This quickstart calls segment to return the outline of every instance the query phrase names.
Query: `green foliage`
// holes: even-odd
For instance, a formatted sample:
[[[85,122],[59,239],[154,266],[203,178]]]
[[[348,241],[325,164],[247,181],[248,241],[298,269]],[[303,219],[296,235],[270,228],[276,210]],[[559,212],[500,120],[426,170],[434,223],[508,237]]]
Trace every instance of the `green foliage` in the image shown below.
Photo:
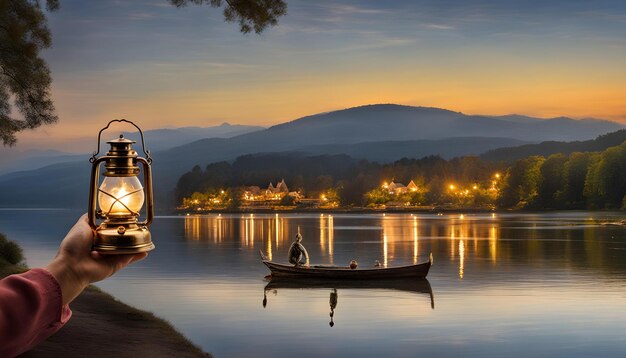
[[[273,182],[278,178],[284,177],[288,183],[297,178],[301,184],[298,190],[309,193],[308,197],[327,197],[325,207],[336,200],[340,206],[358,206],[379,207],[385,205],[435,205],[478,208],[493,208],[496,203],[499,208],[536,209],[566,209],[603,208],[614,209],[625,208],[626,186],[626,142],[598,153],[585,153],[575,152],[569,155],[557,154],[548,157],[534,156],[521,159],[511,164],[502,177],[496,177],[495,172],[504,172],[502,166],[472,157],[457,158],[447,161],[438,157],[427,157],[420,159],[402,159],[393,163],[382,165],[365,161],[357,161],[346,156],[322,156],[312,157],[278,154],[239,157],[232,165],[225,162],[210,164],[204,172],[197,166],[182,177],[176,191],[190,193],[185,196],[200,202],[208,199],[199,195],[230,186],[238,187]],[[382,183],[392,181],[405,184],[413,180],[419,189],[414,192],[408,190],[393,193],[381,187]]]
[[[188,209],[195,210],[200,210],[208,208],[211,209],[218,209],[229,208],[233,205],[231,196],[233,192],[237,192],[237,189],[227,190],[216,190],[214,189],[203,192],[194,192],[188,197],[182,199],[182,206]],[[240,205],[235,202],[237,207]]]
[[[236,188],[229,188],[226,192],[226,196],[225,200],[227,200],[227,206],[229,210],[236,210],[241,206],[242,202],[241,198],[243,194],[243,190],[240,186]]]
[[[20,246],[14,242],[7,239],[4,234],[0,233],[0,258],[6,261],[11,264],[16,265],[21,263],[24,259],[22,250]]]
[[[434,203],[447,202],[442,188],[452,180],[466,183],[467,189],[471,189],[473,184],[480,184],[480,188],[472,189],[459,204],[470,205],[477,203],[482,206],[492,206],[495,199],[493,192],[486,192],[494,172],[503,169],[498,165],[482,161],[475,157],[458,158],[449,161],[433,156],[420,159],[403,159],[393,163],[382,165],[362,160],[358,161],[344,155],[305,156],[289,153],[240,156],[233,163],[221,162],[210,164],[203,170],[197,166],[180,178],[177,185],[176,192],[184,207],[191,208],[208,199],[197,196],[199,195],[230,187],[260,186],[262,190],[268,184],[284,178],[291,190],[307,193],[307,197],[321,199],[320,205],[329,207],[346,206],[384,205],[391,202],[397,205],[426,205]],[[415,191],[406,190],[402,193],[393,194],[380,188],[382,183],[392,179],[406,185],[412,180],[419,189]]]
[[[340,200],[339,191],[335,188],[329,188],[321,193],[320,195],[321,201],[321,206],[328,207],[336,207],[340,205]]]
[[[600,154],[590,166],[586,178],[584,193],[590,206],[594,208],[598,208],[617,209],[622,207],[622,201],[625,194],[626,196],[626,142],[619,146],[610,148]]]
[[[201,5],[209,5],[212,7],[218,8],[226,4],[223,13],[225,20],[229,22],[238,22],[242,33],[250,33],[253,29],[255,33],[259,34],[268,26],[273,26],[277,25],[279,17],[285,15],[287,11],[287,4],[281,0],[185,0],[170,0],[171,4],[177,7],[183,7],[190,4]]]
[[[367,204],[372,204],[376,206],[379,205],[383,205],[387,203],[395,200],[394,195],[390,194],[388,190],[381,188],[376,188],[371,190],[365,194]]]
[[[584,191],[586,178],[589,166],[592,161],[592,158],[597,154],[575,152],[570,155],[567,161],[564,165],[562,178],[563,180],[563,186],[561,190],[557,192],[557,199],[563,206],[563,208],[574,209],[584,209],[586,206]]]
[[[0,2],[0,138],[4,145],[14,145],[16,141],[16,133],[28,129],[33,129],[42,125],[56,122],[58,118],[54,113],[54,108],[50,92],[51,77],[49,69],[46,63],[40,56],[40,51],[51,46],[51,35],[47,25],[46,17],[38,1],[20,0],[5,0]],[[56,10],[59,6],[59,2],[55,0],[49,0],[46,7],[50,10]],[[21,118],[15,115],[19,113]]]
[[[562,195],[558,195],[561,188],[564,188],[564,168],[567,161],[568,157],[562,154],[554,154],[547,158],[540,168],[540,177],[538,191],[538,199],[537,206],[544,208],[560,208],[564,206],[562,199]]]
[[[232,163],[222,162],[209,164],[204,171],[198,165],[182,176],[177,183],[176,192],[177,197],[180,203],[185,197],[189,197],[195,192],[204,192],[231,187],[259,186],[264,190],[270,182],[275,183],[283,178],[289,185],[290,191],[298,191],[319,194],[330,188],[339,188],[343,182],[348,187],[363,191],[356,193],[357,201],[361,202],[361,197],[371,186],[365,187],[373,181],[372,187],[378,185],[378,178],[366,176],[364,183],[352,178],[358,178],[358,173],[375,171],[378,166],[364,161],[360,162],[344,155],[327,155],[306,157],[289,154],[265,154],[261,155],[247,155],[239,157]],[[347,193],[340,189],[339,197],[346,199],[340,196]],[[354,186],[363,186],[359,189]]]
[[[512,167],[508,169],[500,195],[499,200],[499,206],[507,208],[529,208],[534,206],[539,195],[538,191],[541,178],[541,167],[545,159],[539,156],[532,156],[515,162]]]

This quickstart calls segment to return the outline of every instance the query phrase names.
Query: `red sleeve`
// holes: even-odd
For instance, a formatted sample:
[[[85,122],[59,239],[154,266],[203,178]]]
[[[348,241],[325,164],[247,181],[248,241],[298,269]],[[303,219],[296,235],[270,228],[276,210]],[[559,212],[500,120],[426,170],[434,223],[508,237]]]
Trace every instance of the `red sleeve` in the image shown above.
[[[38,268],[22,274],[9,276],[4,279],[0,280],[0,357],[13,357],[30,349],[60,329],[71,317],[71,311],[68,305],[62,305],[62,293],[60,285],[56,280],[47,270]]]

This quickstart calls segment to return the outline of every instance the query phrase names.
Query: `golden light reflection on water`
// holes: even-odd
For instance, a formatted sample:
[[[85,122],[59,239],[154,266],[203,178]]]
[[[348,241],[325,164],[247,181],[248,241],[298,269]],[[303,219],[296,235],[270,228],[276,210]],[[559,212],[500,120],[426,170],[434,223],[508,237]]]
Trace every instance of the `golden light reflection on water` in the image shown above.
[[[328,255],[330,260],[330,264],[334,264],[334,218],[331,214],[328,218]]]
[[[320,234],[320,244],[322,252],[326,252],[327,248],[326,243],[326,231],[327,233],[325,216],[324,214],[320,214],[319,225],[320,231],[319,236]]]
[[[464,271],[465,251],[465,247],[464,240],[459,240],[459,242],[458,247],[460,260],[459,261],[459,278],[463,279],[464,275]]]
[[[388,242],[387,235],[383,233],[383,267],[387,267],[388,265]]]
[[[329,259],[329,263],[332,264],[334,263],[334,219],[333,215],[328,215],[320,214],[319,221],[319,225],[320,245],[321,251],[327,254]]]
[[[495,225],[492,225],[489,230],[489,254],[491,261],[495,264],[497,260],[497,250],[498,234],[498,230]]]
[[[413,263],[417,265],[419,253],[418,248],[418,227],[417,218],[413,216]]]
[[[395,241],[395,260],[389,259],[389,266],[410,263],[415,253],[415,225],[417,229],[420,253],[425,256],[432,250],[436,262],[429,274],[438,307],[434,312],[428,308],[426,296],[395,289],[339,289],[339,299],[335,316],[337,324],[331,331],[329,327],[329,292],[321,289],[306,290],[282,289],[277,296],[271,295],[268,308],[261,308],[263,278],[268,272],[258,261],[258,249],[271,250],[275,260],[286,260],[285,254],[299,224],[303,230],[307,249],[325,264],[327,258],[320,255],[320,215],[294,214],[277,217],[273,214],[267,215],[254,214],[254,249],[242,249],[239,229],[243,216],[225,214],[183,218],[159,218],[154,227],[158,247],[151,259],[142,262],[145,266],[131,275],[104,282],[102,287],[129,303],[160,312],[188,332],[201,332],[194,339],[205,344],[206,350],[211,350],[214,342],[228,342],[229,336],[257,337],[270,325],[281,335],[276,338],[261,336],[258,345],[280,345],[286,338],[295,342],[302,337],[304,344],[312,343],[306,337],[331,337],[340,334],[352,341],[374,338],[394,327],[382,340],[388,352],[411,355],[417,346],[440,342],[433,350],[436,356],[452,344],[476,341],[479,347],[490,346],[490,342],[519,342],[520,337],[540,337],[523,340],[524,344],[539,344],[554,336],[554,327],[561,328],[558,338],[573,337],[571,344],[576,345],[576,337],[588,337],[590,321],[598,347],[585,345],[591,351],[607,352],[607,342],[618,342],[611,347],[623,348],[623,326],[625,265],[623,258],[626,247],[623,228],[565,219],[554,227],[552,218],[535,219],[527,215],[503,214],[499,220],[493,220],[486,215],[467,214],[463,224],[449,216],[419,215],[417,223],[403,215],[391,215],[386,225],[406,226],[405,231],[386,230],[389,253]],[[334,252],[336,262],[346,263],[348,259],[357,258],[360,266],[380,258],[382,217],[375,215],[336,215],[333,219],[335,241]],[[499,348],[486,356],[502,356],[509,348],[498,344]],[[459,237],[461,225],[468,226],[471,237]],[[396,346],[406,340],[410,350],[400,352]],[[294,302],[302,316],[294,322]],[[463,260],[463,281],[458,276],[461,256]],[[448,256],[451,245],[457,254],[454,260]],[[345,353],[355,355],[353,347],[347,346]],[[277,238],[278,228],[284,228],[284,235]],[[538,220],[538,228],[532,228],[531,220]],[[489,327],[484,328],[485,316],[489,319]],[[456,353],[468,352],[463,345]],[[269,354],[285,355],[285,350]],[[185,232],[187,242],[180,242]],[[228,347],[237,347],[239,340]],[[329,350],[320,350],[320,356]]]
[[[294,215],[268,214],[219,215],[191,215],[184,218],[185,238],[195,241],[209,241],[215,243],[229,242],[235,239],[245,249],[261,248],[269,259],[280,261],[291,243],[298,227],[301,227],[305,245],[315,262],[334,264],[336,259],[335,235],[340,234],[342,241],[340,254],[342,263],[348,256],[357,260],[366,256],[368,261],[358,262],[367,267],[377,258],[384,267],[402,264],[414,264],[425,261],[425,257],[431,252],[446,252],[446,259],[458,267],[459,278],[466,278],[467,255],[483,257],[494,266],[501,255],[510,255],[510,250],[499,246],[500,223],[489,217],[476,219],[474,215],[465,215],[462,220],[458,214],[434,220],[417,215],[398,215],[392,214],[371,217],[366,221],[360,220],[354,225],[345,223],[350,217],[325,214],[316,214],[313,218]],[[529,233],[527,245],[530,252],[540,251],[533,242],[533,234]],[[359,243],[379,241],[380,253],[373,252],[370,246]],[[340,229],[335,233],[335,223],[340,219]],[[311,218],[315,224],[311,226]]]

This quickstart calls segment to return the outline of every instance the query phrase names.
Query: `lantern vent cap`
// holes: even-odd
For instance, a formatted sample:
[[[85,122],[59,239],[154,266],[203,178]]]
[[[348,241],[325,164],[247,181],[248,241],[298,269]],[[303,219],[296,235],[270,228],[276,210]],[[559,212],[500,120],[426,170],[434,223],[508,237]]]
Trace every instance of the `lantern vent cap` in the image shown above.
[[[116,138],[106,142],[109,144],[133,144],[137,142],[135,141],[124,137],[123,134],[119,134],[121,135],[117,138]]]

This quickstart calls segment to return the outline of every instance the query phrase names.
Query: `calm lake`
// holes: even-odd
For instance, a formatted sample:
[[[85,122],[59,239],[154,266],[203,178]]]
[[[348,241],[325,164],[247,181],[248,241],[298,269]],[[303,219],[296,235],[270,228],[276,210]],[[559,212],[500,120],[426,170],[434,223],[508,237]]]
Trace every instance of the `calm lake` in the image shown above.
[[[626,213],[588,212],[560,212],[535,214],[452,214],[440,216],[433,214],[252,214],[158,217],[152,227],[156,250],[144,261],[97,285],[125,302],[164,317],[200,347],[218,357],[328,357],[502,356],[626,357],[626,228],[600,224],[622,220]],[[329,300],[333,288],[273,287],[265,292],[267,269],[260,263],[259,250],[276,261],[286,261],[288,249],[299,227],[312,262],[345,265],[355,258],[361,266],[372,266],[376,259],[388,267],[425,261],[431,251],[435,260],[427,281],[384,287],[337,287],[337,303],[331,323]],[[81,213],[67,210],[0,210],[0,231],[24,247],[29,266],[45,265],[53,256],[62,238]]]

